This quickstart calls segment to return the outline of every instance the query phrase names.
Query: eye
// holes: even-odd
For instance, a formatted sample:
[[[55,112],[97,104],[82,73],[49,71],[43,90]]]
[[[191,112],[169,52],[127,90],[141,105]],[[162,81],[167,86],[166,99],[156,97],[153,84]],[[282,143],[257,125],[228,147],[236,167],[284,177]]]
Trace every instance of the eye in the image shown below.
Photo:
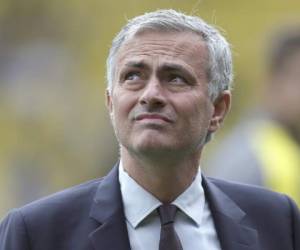
[[[140,72],[136,72],[132,71],[134,72],[130,72],[125,75],[124,80],[127,81],[135,81],[141,79],[141,75]]]
[[[134,70],[130,70],[126,72],[125,71],[122,77],[121,75],[121,79],[120,84],[125,88],[129,90],[138,90],[142,88],[145,83],[145,76],[143,72]]]
[[[171,74],[169,77],[169,81],[170,83],[179,84],[187,84],[187,80],[183,77],[177,74]]]

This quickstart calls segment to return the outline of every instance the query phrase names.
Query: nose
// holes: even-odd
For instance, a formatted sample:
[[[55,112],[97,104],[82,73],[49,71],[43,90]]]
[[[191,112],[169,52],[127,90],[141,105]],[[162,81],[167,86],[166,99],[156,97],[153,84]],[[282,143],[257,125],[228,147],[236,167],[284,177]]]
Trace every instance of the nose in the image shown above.
[[[150,79],[146,86],[145,87],[140,97],[140,99],[139,101],[141,105],[147,106],[148,109],[154,109],[164,107],[166,104],[166,100],[165,93],[163,87],[157,79]]]

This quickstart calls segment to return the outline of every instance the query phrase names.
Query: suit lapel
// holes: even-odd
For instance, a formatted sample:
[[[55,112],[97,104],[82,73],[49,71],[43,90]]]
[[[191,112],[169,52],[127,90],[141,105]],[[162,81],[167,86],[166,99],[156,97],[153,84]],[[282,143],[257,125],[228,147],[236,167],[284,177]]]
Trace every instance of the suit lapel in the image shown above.
[[[90,213],[90,217],[96,220],[100,226],[90,233],[89,237],[95,250],[111,249],[118,250],[130,250],[130,246],[123,208],[122,200],[118,178],[118,166],[116,165],[112,170],[101,182],[96,193]],[[222,250],[260,250],[257,234],[257,231],[247,223],[247,216],[244,211],[221,190],[213,183],[203,176],[203,185],[205,192],[212,214],[217,232],[221,245]]]
[[[232,200],[220,189],[213,183],[204,177],[203,178],[203,185],[205,192],[206,197],[209,203],[212,214],[217,232],[221,245],[222,250],[257,250],[261,249],[259,246],[257,233],[256,229],[252,228],[247,221],[247,216],[245,212]]]
[[[130,250],[130,246],[129,241],[123,208],[122,200],[118,178],[118,166],[116,165],[112,170],[101,182],[94,198],[94,202],[91,209],[90,213],[90,217],[94,219],[100,223],[99,227],[89,235],[90,239],[95,250],[111,249],[118,250]]]

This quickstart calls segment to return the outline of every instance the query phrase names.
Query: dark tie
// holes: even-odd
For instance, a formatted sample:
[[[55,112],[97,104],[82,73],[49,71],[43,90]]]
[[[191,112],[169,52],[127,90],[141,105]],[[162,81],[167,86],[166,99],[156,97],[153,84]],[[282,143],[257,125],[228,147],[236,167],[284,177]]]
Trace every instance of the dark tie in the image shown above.
[[[159,250],[183,250],[183,249],[181,245],[180,240],[174,228],[174,223],[175,215],[177,211],[177,207],[175,205],[169,204],[164,204],[159,207],[158,210],[161,222],[161,229],[159,246]]]

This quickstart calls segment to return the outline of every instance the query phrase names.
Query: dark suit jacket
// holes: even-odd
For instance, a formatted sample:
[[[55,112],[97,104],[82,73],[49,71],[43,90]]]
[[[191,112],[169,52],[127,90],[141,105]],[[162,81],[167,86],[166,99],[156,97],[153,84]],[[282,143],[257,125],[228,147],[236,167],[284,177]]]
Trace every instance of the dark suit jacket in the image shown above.
[[[0,226],[0,250],[130,250],[128,235],[123,210],[120,189],[118,179],[118,170],[116,165],[113,170],[104,178],[88,182],[53,195],[12,211],[2,222]],[[300,215],[295,205],[288,197],[259,188],[225,182],[203,177],[203,185],[210,207],[222,249],[223,250],[300,250]]]

